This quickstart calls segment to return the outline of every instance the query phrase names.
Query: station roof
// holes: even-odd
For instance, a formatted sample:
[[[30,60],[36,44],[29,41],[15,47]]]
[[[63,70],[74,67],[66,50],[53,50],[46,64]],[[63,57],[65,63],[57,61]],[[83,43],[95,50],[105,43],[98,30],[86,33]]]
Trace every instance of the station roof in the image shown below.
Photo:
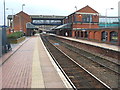
[[[70,16],[74,14],[93,14],[91,15],[95,14],[93,15],[99,15],[99,13],[95,10],[89,6],[88,5],[78,10],[67,16],[65,18]]]
[[[67,29],[71,28],[71,23],[66,23],[68,24],[64,24],[59,26],[53,29]]]
[[[80,12],[89,13],[99,13],[97,11],[92,8],[88,5],[84,7],[76,11],[76,12]]]

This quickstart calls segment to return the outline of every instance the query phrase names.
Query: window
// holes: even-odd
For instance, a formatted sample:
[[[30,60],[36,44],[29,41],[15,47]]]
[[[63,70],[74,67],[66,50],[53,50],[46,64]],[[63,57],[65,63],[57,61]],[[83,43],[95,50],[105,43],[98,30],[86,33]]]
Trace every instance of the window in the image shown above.
[[[117,42],[118,40],[118,33],[114,31],[110,33],[110,41],[113,42]]]
[[[84,23],[88,23],[92,22],[92,15],[87,14],[83,14],[85,15],[82,15],[82,20]]]
[[[88,32],[87,31],[83,32],[85,33],[85,38],[88,38]]]
[[[109,34],[105,31],[103,31],[102,34],[102,41],[107,41],[108,35]]]

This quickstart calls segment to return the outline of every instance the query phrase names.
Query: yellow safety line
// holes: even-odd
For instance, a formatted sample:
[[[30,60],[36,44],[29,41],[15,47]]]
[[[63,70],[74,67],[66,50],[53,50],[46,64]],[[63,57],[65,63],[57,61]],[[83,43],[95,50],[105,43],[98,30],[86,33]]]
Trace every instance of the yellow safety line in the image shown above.
[[[32,70],[32,83],[31,88],[45,88],[43,77],[41,69],[39,57],[38,50],[38,38],[37,36],[37,41],[36,42],[34,51],[33,55],[33,59]]]

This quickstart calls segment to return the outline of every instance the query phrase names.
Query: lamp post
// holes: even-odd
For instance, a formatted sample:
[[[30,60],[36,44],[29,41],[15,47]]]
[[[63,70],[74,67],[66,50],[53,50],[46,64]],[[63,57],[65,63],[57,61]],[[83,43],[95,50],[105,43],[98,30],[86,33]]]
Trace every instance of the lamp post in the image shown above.
[[[105,29],[107,26],[107,10],[113,10],[115,8],[107,8],[105,14],[105,21],[106,19],[105,24]]]
[[[7,41],[6,32],[6,19],[5,6],[5,0],[4,1],[3,3],[4,7],[4,24],[2,28],[2,53],[6,53],[7,51],[6,45]]]
[[[22,10],[23,12],[23,8],[25,5],[26,4],[22,4]]]
[[[6,21],[5,16],[6,18],[5,11],[5,0],[4,1],[4,28],[6,24]]]
[[[77,38],[77,13],[76,15],[77,10],[77,6],[75,6],[76,11],[75,12],[75,19],[76,29],[75,34],[75,38]]]
[[[75,6],[76,12],[77,10],[77,6]]]
[[[6,8],[6,10],[11,10],[12,12],[12,32],[14,29],[14,18],[13,13],[13,9]]]

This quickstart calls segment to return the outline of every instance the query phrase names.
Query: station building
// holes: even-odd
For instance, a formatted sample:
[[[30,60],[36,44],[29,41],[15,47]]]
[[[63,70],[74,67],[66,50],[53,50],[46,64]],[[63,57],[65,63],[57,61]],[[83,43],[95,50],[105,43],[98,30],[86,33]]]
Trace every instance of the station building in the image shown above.
[[[103,27],[101,28],[99,25],[99,17],[100,17],[98,12],[90,7],[90,6],[86,5],[88,6],[83,7],[82,9],[78,10],[75,12],[69,15],[63,19],[64,24],[55,28],[56,32],[56,34],[64,36],[72,37],[82,39],[98,42],[108,43],[109,44],[120,45],[120,32],[118,27],[105,27],[107,28]]]
[[[7,19],[8,21],[8,28],[9,26],[8,34],[14,32],[19,31],[23,31],[26,35],[30,36],[33,31],[37,29],[45,30],[49,30],[49,29],[63,24],[63,20],[64,16],[47,15],[29,15],[26,13],[22,11],[14,15],[8,15]]]
[[[87,5],[88,6],[86,6],[79,10],[69,15],[63,19],[64,25],[60,26],[55,29],[58,29],[60,29],[61,32],[59,32],[59,30],[58,30],[58,32],[60,35],[62,33],[64,36],[67,32],[69,37],[70,36],[74,37],[78,35],[79,37],[79,32],[76,31],[80,30],[84,30],[83,31],[86,29],[99,28],[99,13]],[[65,30],[63,31],[67,30],[64,34],[62,31]]]
[[[27,31],[26,23],[31,22],[32,21],[30,16],[26,13],[22,11],[18,13],[12,17],[13,16],[8,16],[8,24],[9,28],[8,33],[16,32],[17,31],[21,31],[25,33],[29,33]],[[13,18],[13,19],[12,20],[12,18]]]
[[[19,31],[23,31],[26,35],[30,36],[34,29],[43,28],[47,27],[48,28],[50,27],[58,35],[70,37],[82,39],[89,40],[97,42],[101,42],[110,44],[119,45],[120,45],[120,35],[119,26],[113,27],[101,27],[102,26],[102,23],[100,27],[100,25],[100,21],[99,21],[101,17],[98,12],[89,6],[88,5],[78,10],[67,16],[63,16],[45,15],[29,15],[26,13],[22,11],[13,16],[13,21],[11,15],[8,15],[8,26],[10,26],[8,33],[12,33],[11,32],[12,29],[12,32]],[[104,17],[103,17],[104,19],[106,18]],[[14,30],[12,28],[13,26]]]

